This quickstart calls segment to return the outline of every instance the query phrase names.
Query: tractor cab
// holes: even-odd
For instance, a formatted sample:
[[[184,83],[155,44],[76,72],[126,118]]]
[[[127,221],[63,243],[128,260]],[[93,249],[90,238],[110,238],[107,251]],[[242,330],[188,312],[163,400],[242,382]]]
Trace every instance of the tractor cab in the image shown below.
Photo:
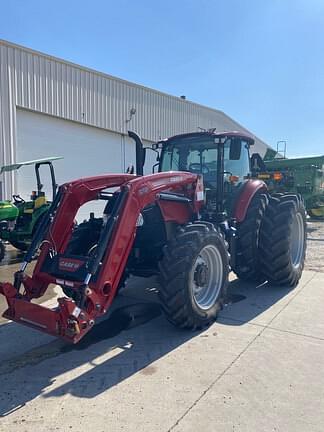
[[[1,224],[0,235],[0,239],[8,242],[18,249],[22,250],[26,250],[30,243],[33,234],[42,217],[49,207],[56,193],[57,186],[55,177],[54,168],[52,162],[63,157],[51,157],[49,158],[35,160],[12,164],[1,167],[0,173],[16,171],[22,167],[34,165],[35,169],[36,185],[36,189],[31,192],[30,198],[27,201],[18,194],[13,195],[13,202],[7,201],[0,205],[0,220]],[[45,194],[41,177],[41,170],[43,166],[49,169],[51,188],[49,201]],[[10,212],[10,218],[8,215]]]
[[[153,150],[161,149],[161,153],[159,157],[159,172],[172,171],[187,171],[196,174],[201,174],[203,178],[206,195],[206,209],[209,214],[208,219],[215,219],[215,213],[222,212],[224,206],[229,210],[231,206],[232,192],[250,175],[250,162],[249,149],[254,143],[252,138],[239,132],[228,132],[218,133],[211,131],[193,133],[178,135],[153,145]]]
[[[218,153],[222,153],[222,157],[224,161],[224,166],[218,168],[223,169],[223,174],[227,179],[229,175],[237,177],[237,181],[241,181],[250,173],[249,147],[255,142],[249,137],[235,132],[227,133],[199,132],[176,136],[164,141],[158,142],[157,147],[162,149],[159,167],[159,171],[168,171],[172,170],[187,171],[194,173],[203,175],[205,183],[216,188]]]

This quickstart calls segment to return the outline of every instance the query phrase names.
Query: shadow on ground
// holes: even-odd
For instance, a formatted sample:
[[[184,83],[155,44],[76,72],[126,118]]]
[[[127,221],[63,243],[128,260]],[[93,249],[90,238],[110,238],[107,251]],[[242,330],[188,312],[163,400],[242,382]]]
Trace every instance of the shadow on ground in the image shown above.
[[[266,283],[259,285],[253,284],[236,279],[230,283],[228,291],[228,303],[220,313],[220,317],[230,319],[231,321],[230,325],[242,325],[253,320],[266,311],[291,292],[291,288],[275,286],[271,286]]]
[[[63,341],[55,339],[51,342],[26,352],[2,363],[0,357],[0,383],[1,387],[0,406],[0,416],[6,416],[20,408],[38,396],[46,397],[59,397],[69,394],[82,398],[93,398],[140,371],[152,373],[149,367],[152,363],[199,335],[200,331],[190,332],[178,329],[169,324],[161,313],[155,289],[147,288],[148,282],[142,279],[136,279],[115,301],[113,310],[108,318],[102,319],[78,345],[68,345]],[[227,305],[221,313],[222,325],[241,325],[253,319],[288,294],[289,290],[284,288],[272,288],[265,286],[258,287],[235,280],[230,283]],[[11,327],[18,325],[10,322],[4,325],[0,334],[0,344],[5,347],[5,336],[10,334]],[[56,385],[57,377],[70,372],[69,381]],[[28,328],[21,327],[21,338],[28,333]],[[77,368],[81,368],[82,373],[74,377]]]

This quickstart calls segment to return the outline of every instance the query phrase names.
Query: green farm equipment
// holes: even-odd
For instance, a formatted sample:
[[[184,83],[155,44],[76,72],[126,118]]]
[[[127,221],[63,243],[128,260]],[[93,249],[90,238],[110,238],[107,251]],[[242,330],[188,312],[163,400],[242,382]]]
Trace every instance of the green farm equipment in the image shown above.
[[[315,218],[324,219],[324,156],[319,156],[287,159],[283,158],[279,159],[264,160],[258,170],[256,176],[266,182],[270,191],[278,193],[295,193],[299,194],[303,197],[307,211],[310,216]]]
[[[9,230],[13,228],[14,228],[16,220],[19,214],[19,210],[18,209],[14,204],[9,201],[0,201],[0,232],[2,232],[2,230]],[[1,262],[4,257],[5,253],[5,248],[4,244],[0,239],[0,260]]]
[[[25,162],[8,165],[1,167],[0,174],[17,170],[23,166],[31,165],[35,165],[35,170],[37,190],[31,193],[30,200],[26,201],[19,195],[13,195],[13,202],[7,201],[0,201],[0,261],[4,258],[5,248],[4,243],[7,242],[16,248],[22,251],[27,250],[31,242],[33,235],[43,216],[48,209],[51,203],[47,199],[43,190],[43,186],[40,175],[40,167],[45,166],[49,167],[51,180],[52,196],[54,198],[57,187],[52,161],[62,159],[61,157],[50,157],[50,158],[34,160]]]

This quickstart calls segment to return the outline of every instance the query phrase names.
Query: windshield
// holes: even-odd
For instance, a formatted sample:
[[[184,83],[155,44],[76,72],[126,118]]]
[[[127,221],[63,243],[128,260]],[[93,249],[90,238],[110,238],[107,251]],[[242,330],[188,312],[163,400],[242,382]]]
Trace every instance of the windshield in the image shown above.
[[[187,171],[198,174],[203,174],[205,182],[216,183],[217,165],[217,145],[214,141],[214,137],[195,137],[183,138],[172,141],[165,146],[162,153],[161,171],[177,170],[182,171]],[[241,156],[239,160],[230,160],[229,156],[231,139],[229,137],[224,144],[224,167],[225,175],[233,175],[238,176],[240,182],[250,172],[248,144],[245,140],[241,139]]]

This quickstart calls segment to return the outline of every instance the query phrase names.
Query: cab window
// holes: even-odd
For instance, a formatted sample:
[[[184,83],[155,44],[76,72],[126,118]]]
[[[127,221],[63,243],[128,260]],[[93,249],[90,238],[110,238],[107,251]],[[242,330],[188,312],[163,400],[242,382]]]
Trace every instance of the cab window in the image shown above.
[[[225,143],[224,152],[224,171],[225,171],[231,174],[239,177],[240,182],[249,174],[250,170],[249,147],[248,142],[244,140],[241,141],[241,154],[240,159],[236,160],[230,160],[229,157],[230,143],[230,139]]]

